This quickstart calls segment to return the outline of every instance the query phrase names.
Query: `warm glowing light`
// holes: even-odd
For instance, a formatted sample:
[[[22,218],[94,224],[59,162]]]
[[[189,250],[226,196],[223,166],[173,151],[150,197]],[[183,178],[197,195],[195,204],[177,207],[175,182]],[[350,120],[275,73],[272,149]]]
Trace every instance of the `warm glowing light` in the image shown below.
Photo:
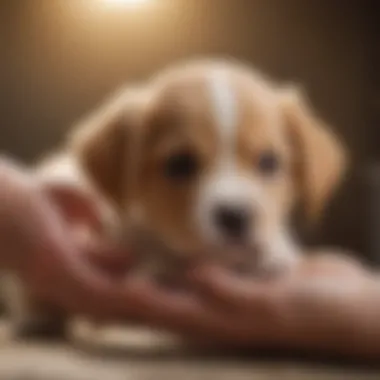
[[[105,2],[111,4],[119,5],[136,6],[141,4],[141,5],[148,2],[150,0],[102,0]]]

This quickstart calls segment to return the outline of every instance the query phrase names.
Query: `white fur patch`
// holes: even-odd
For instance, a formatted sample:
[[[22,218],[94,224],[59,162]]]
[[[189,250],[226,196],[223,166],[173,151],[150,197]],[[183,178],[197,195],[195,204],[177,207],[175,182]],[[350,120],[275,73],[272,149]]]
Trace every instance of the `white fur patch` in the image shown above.
[[[266,191],[261,179],[239,165],[238,156],[238,138],[240,134],[242,105],[238,97],[238,90],[230,80],[229,73],[221,69],[217,69],[210,73],[207,79],[207,87],[213,121],[213,126],[217,134],[217,154],[211,170],[200,181],[195,208],[195,223],[205,241],[212,246],[222,247],[225,256],[246,258],[248,267],[251,263],[254,269],[270,273],[285,270],[296,265],[299,257],[299,252],[287,228],[272,208],[276,206],[276,202],[269,199],[270,194]],[[225,232],[218,224],[217,211],[223,207],[248,211],[252,216],[252,225],[248,226],[246,233],[242,238],[242,245],[229,244],[228,236],[224,236]],[[278,123],[276,110],[271,102],[265,96],[261,96],[262,91],[252,91],[252,96],[258,96],[251,101],[258,104],[258,109],[265,108],[265,115],[269,122]]]
[[[216,167],[204,191],[209,194],[206,198],[213,198],[222,203],[236,203],[247,199],[251,199],[253,190],[246,178],[239,175],[236,165],[238,122],[239,110],[235,91],[229,80],[228,74],[222,70],[215,70],[210,74],[208,83],[215,127],[217,131],[219,139],[218,154],[216,158]]]
[[[223,144],[223,148],[231,148],[236,136],[237,122],[237,109],[236,98],[227,76],[223,71],[215,71],[210,75],[209,84],[213,110],[215,121]]]
[[[218,151],[214,170],[200,187],[199,199],[197,205],[197,219],[203,232],[213,240],[220,240],[219,230],[217,231],[213,221],[213,213],[216,207],[224,206],[250,207],[253,198],[260,198],[259,189],[255,188],[251,182],[247,178],[240,174],[236,164],[237,148],[237,136],[239,124],[239,113],[238,104],[235,91],[229,80],[228,74],[222,70],[214,70],[208,78],[208,87],[211,104],[214,123],[218,136]]]

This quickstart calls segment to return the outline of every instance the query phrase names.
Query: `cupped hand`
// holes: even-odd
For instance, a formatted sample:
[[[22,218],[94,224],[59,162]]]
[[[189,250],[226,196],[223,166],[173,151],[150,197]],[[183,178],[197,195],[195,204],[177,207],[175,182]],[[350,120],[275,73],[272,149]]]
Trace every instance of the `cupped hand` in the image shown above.
[[[151,324],[177,331],[191,339],[206,342],[213,345],[244,348],[265,348],[304,349],[326,353],[350,355],[380,355],[380,324],[378,323],[380,314],[380,283],[378,278],[358,262],[343,255],[325,250],[312,257],[305,259],[294,272],[276,280],[260,281],[238,277],[220,268],[206,266],[198,269],[192,276],[192,283],[196,292],[185,294],[170,293],[151,285],[139,301],[145,308],[145,317]]]
[[[155,326],[175,331],[192,339],[235,347],[275,347],[316,349],[362,355],[380,355],[380,279],[356,262],[334,254],[318,254],[313,258],[307,258],[291,274],[266,282],[237,277],[219,268],[206,266],[197,268],[189,280],[188,292],[176,292],[161,288],[150,280],[132,276],[115,276],[116,272],[126,273],[128,268],[128,253],[118,251],[105,242],[90,237],[72,221],[85,216],[88,220],[88,225],[96,226],[98,222],[96,208],[89,195],[74,189],[50,187],[40,183],[31,174],[12,162],[2,160],[0,167],[0,267],[16,270],[34,293],[69,312],[87,314],[102,318],[134,317]]]
[[[88,238],[85,231],[94,230],[100,223],[96,202],[89,195],[78,188],[73,188],[37,180],[36,176],[12,161],[3,159],[0,163],[0,238],[1,244],[0,267],[17,271],[31,291],[40,298],[64,308],[68,311],[84,313],[113,313],[113,304],[117,309],[123,298],[118,294],[119,288],[113,278],[97,271],[95,267],[90,265],[89,257],[102,263],[103,267],[108,260],[120,268],[126,265],[128,257],[124,252],[118,259],[116,249],[103,242]],[[83,222],[74,224],[74,220]]]

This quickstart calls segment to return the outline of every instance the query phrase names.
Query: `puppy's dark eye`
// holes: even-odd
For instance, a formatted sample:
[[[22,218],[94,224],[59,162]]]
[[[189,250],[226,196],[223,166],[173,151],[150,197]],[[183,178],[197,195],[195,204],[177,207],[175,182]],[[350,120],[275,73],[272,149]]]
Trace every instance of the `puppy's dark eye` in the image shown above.
[[[265,151],[259,156],[257,166],[258,164],[258,168],[262,174],[267,175],[272,175],[276,174],[279,170],[281,165],[280,166],[280,161],[278,157],[274,152],[270,151]]]
[[[189,152],[182,152],[174,155],[168,158],[164,165],[164,171],[167,178],[178,180],[188,179],[194,176],[197,172],[199,167],[197,159],[194,155]]]

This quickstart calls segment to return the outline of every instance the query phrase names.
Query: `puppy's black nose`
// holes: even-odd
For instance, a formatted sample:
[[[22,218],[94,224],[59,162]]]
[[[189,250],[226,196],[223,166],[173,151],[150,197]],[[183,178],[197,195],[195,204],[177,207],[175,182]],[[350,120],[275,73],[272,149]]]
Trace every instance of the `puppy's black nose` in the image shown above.
[[[242,238],[247,232],[249,226],[251,222],[252,216],[248,209],[241,206],[221,205],[215,208],[214,215],[214,221],[217,228],[225,235],[231,238]]]

